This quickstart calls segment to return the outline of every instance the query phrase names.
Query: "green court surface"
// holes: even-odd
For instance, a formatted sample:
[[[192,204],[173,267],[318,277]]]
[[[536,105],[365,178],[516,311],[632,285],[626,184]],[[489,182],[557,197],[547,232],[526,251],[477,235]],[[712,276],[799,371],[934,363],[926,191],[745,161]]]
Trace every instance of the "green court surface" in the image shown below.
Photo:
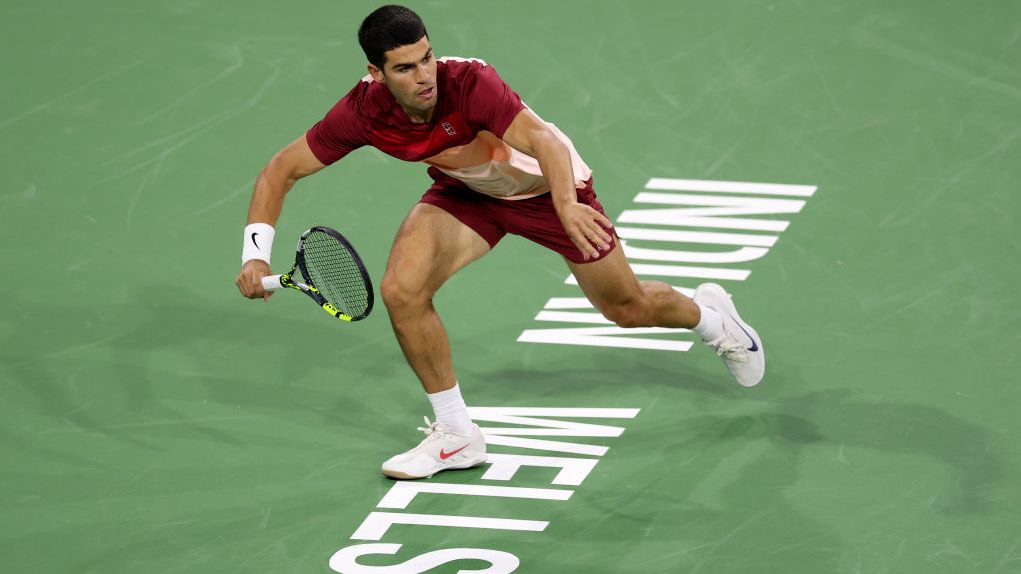
[[[387,509],[379,505],[402,491],[378,472],[380,462],[415,443],[428,403],[399,352],[383,306],[358,325],[335,322],[295,293],[280,293],[268,305],[239,298],[234,284],[250,187],[267,158],[310,126],[365,73],[354,31],[375,4],[366,2],[31,2],[8,0],[0,9],[0,138],[2,253],[7,278],[0,329],[0,571],[15,573],[314,573],[509,572],[550,573],[1021,573],[1021,388],[1018,384],[1021,139],[1021,7],[1017,2],[841,1],[705,2],[416,2],[438,55],[484,57],[537,113],[566,131],[593,170],[599,199],[619,227],[773,236],[766,255],[739,263],[645,261],[641,263],[751,271],[744,279],[721,279],[768,348],[768,374],[760,387],[742,389],[701,343],[685,351],[517,341],[528,330],[569,343],[565,329],[608,328],[577,307],[556,310],[550,300],[581,297],[557,255],[511,237],[444,287],[435,302],[447,325],[465,398],[475,407],[638,409],[594,412],[596,418],[546,418],[625,429],[594,436],[518,436],[588,446],[583,454],[492,444],[491,454],[579,458],[591,471],[577,484],[553,484],[559,469],[525,466],[506,481],[492,479],[498,462],[416,483],[427,491]],[[316,223],[340,228],[361,251],[378,285],[397,225],[428,185],[425,169],[365,148],[294,188],[278,228],[274,267],[285,266],[298,233]],[[746,195],[800,202],[794,212],[734,215],[783,232],[623,222],[625,212],[653,208],[637,198],[653,178],[801,185],[811,196]],[[633,248],[709,253],[732,252],[735,246],[633,240]],[[654,192],[701,197],[746,197],[694,189]],[[647,274],[692,289],[704,278]],[[444,515],[460,527],[400,523]],[[372,515],[400,522],[371,536]],[[692,333],[671,333],[646,340],[695,342]],[[549,322],[536,317],[550,310],[569,313]],[[341,562],[366,550],[358,568]],[[482,426],[527,428],[511,420]]]

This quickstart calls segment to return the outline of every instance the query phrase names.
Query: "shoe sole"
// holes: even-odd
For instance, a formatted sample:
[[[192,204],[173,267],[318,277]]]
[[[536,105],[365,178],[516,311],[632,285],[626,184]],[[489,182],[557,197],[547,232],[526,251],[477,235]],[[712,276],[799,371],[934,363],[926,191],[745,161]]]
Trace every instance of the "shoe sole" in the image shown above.
[[[416,475],[412,475],[398,471],[392,471],[382,470],[382,474],[390,478],[401,480],[415,480],[431,478],[431,477],[440,472],[451,470],[466,470],[480,466],[486,462],[486,459],[466,466],[452,466],[437,470],[434,474],[420,476]]]
[[[765,363],[765,355],[763,342],[757,331],[744,321],[738,313],[731,297],[722,286],[714,283],[705,283],[697,287],[694,296],[695,299],[701,299],[700,293],[704,293],[708,291],[710,294],[710,301],[719,304],[724,309],[717,309],[725,312],[753,337],[755,342],[759,348],[757,352],[761,353],[764,366]],[[750,384],[745,384],[738,380],[738,383],[746,387],[753,387],[760,383],[763,378],[765,373],[763,371],[763,376],[758,380]]]

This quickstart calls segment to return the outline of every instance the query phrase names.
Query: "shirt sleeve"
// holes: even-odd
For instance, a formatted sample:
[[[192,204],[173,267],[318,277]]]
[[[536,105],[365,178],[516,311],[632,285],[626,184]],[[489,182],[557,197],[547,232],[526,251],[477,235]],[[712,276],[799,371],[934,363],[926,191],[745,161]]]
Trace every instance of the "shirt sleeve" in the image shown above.
[[[502,138],[506,130],[514,119],[525,107],[520,98],[500,77],[490,65],[480,65],[469,82],[465,82],[465,118],[479,129],[485,129]]]
[[[339,160],[352,151],[368,143],[368,134],[352,102],[353,91],[343,98],[328,112],[324,118],[312,126],[306,133],[306,140],[311,150],[318,160],[325,165],[329,165]]]

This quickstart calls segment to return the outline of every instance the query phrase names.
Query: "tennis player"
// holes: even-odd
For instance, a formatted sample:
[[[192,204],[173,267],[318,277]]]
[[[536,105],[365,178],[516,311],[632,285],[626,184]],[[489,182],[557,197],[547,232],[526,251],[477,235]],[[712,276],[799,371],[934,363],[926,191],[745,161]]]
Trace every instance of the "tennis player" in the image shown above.
[[[560,254],[591,303],[607,318],[622,327],[692,328],[716,352],[740,384],[752,387],[762,379],[765,368],[764,347],[755,330],[742,320],[724,289],[716,284],[701,284],[691,300],[660,281],[639,281],[629,266],[593,189],[592,172],[564,133],[529,109],[489,64],[479,59],[436,58],[424,23],[411,9],[389,4],[372,12],[363,22],[357,36],[368,60],[368,73],[322,119],[271,159],[256,180],[245,229],[242,268],[235,281],[243,296],[268,299],[260,279],[269,274],[273,228],[281,212],[285,195],[297,180],[333,164],[357,148],[369,145],[401,160],[426,163],[433,182],[398,229],[380,289],[398,341],[407,360],[421,382],[434,410],[435,422],[426,421],[426,437],[417,447],[383,462],[382,474],[399,479],[426,478],[442,470],[476,467],[486,461],[486,443],[478,426],[472,423],[453,368],[448,336],[432,303],[433,295],[454,273],[488,253],[508,233],[519,235]]]

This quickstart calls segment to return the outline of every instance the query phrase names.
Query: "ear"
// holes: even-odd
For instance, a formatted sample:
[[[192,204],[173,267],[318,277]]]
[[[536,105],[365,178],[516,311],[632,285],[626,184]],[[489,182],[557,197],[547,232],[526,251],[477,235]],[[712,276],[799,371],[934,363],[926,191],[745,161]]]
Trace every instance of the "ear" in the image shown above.
[[[384,84],[386,83],[386,79],[384,74],[382,70],[376,66],[372,64],[368,64],[367,67],[369,74],[373,79],[375,81]]]

